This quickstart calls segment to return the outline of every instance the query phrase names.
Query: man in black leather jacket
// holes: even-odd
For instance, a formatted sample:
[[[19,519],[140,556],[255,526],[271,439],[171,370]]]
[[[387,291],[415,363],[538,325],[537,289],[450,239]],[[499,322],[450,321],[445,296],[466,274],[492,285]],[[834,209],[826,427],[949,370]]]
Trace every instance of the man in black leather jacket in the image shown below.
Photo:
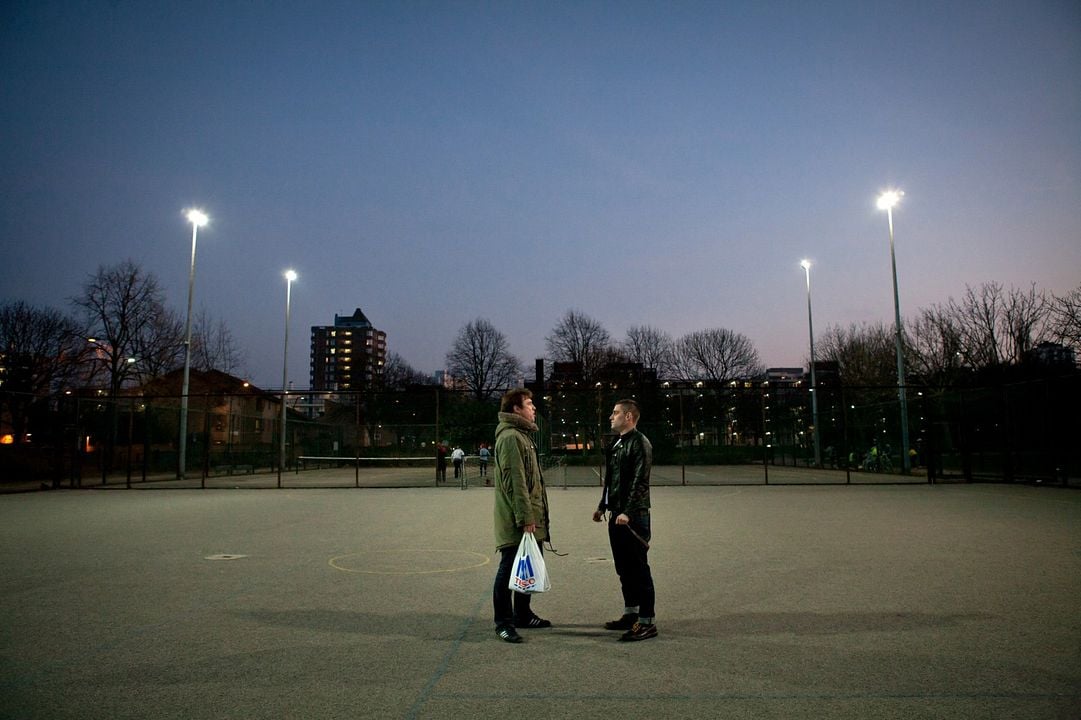
[[[605,629],[626,631],[618,638],[622,641],[637,641],[657,637],[657,630],[654,620],[655,591],[648,559],[649,541],[651,537],[649,484],[652,459],[652,443],[636,428],[641,414],[637,401],[626,399],[616,402],[610,418],[611,428],[620,435],[608,452],[604,487],[600,502],[592,517],[595,522],[603,521],[605,511],[609,513],[608,531],[616,570],[619,577],[625,605],[623,615],[617,620],[606,622]]]

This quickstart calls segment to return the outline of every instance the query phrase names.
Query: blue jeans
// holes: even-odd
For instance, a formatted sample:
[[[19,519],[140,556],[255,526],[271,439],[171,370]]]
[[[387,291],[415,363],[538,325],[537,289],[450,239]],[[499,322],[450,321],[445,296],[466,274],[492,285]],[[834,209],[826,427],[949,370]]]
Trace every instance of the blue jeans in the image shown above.
[[[608,525],[609,537],[616,571],[620,581],[625,607],[639,606],[639,616],[646,617],[654,617],[655,609],[655,589],[648,561],[648,549],[624,526],[616,525],[615,520],[617,513],[613,512]],[[644,540],[648,542],[651,538],[650,517],[648,511],[640,511],[629,515],[631,528]]]

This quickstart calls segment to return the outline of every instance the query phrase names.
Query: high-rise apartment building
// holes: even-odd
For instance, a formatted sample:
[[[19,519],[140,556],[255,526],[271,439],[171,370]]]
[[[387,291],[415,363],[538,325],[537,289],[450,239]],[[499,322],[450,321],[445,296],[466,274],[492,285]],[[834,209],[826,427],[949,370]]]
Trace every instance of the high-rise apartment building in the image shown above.
[[[340,316],[336,314],[333,326],[315,326],[311,327],[310,386],[312,391],[347,392],[371,388],[381,379],[386,359],[386,333],[373,327],[359,307],[351,316]]]

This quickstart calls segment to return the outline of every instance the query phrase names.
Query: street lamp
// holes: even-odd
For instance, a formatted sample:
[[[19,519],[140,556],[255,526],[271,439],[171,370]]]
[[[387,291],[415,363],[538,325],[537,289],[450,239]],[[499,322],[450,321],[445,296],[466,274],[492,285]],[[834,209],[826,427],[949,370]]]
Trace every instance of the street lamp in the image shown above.
[[[210,219],[203,212],[197,209],[189,209],[186,214],[186,218],[192,225],[192,243],[187,308],[187,315],[185,329],[185,354],[181,395],[180,421],[179,428],[178,479],[184,479],[186,471],[186,456],[187,434],[188,404],[191,349],[191,323],[197,238],[198,228],[206,225]]]
[[[882,193],[877,200],[877,208],[886,210],[888,218],[890,249],[893,283],[895,314],[895,337],[898,391],[900,407],[902,444],[902,467],[905,474],[910,472],[908,419],[903,354],[902,330],[899,303],[898,283],[894,245],[894,229],[892,215],[892,210],[904,195],[903,191],[891,190]]]
[[[810,282],[809,270],[812,264],[809,260],[803,259],[800,264],[805,271],[806,278],[807,294],[808,317],[810,348],[810,364],[813,434],[815,467],[821,467],[821,457],[817,400],[817,389],[815,367],[815,351],[813,329]]]
[[[286,448],[286,407],[287,385],[288,343],[291,296],[291,286],[297,277],[296,272],[290,269],[284,273],[287,284],[285,320],[285,330],[284,349],[282,395],[280,448],[279,467],[279,487],[280,485],[280,471],[285,468]]]

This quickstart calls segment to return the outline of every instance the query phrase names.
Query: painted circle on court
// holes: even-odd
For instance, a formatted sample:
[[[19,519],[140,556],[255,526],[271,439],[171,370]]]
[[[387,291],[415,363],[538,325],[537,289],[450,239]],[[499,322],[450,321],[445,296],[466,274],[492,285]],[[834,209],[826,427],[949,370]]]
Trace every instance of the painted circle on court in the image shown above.
[[[456,572],[484,566],[491,562],[489,557],[476,552],[460,550],[406,549],[390,549],[369,551],[340,555],[330,559],[329,564],[337,570],[351,573],[385,575],[415,575]]]

